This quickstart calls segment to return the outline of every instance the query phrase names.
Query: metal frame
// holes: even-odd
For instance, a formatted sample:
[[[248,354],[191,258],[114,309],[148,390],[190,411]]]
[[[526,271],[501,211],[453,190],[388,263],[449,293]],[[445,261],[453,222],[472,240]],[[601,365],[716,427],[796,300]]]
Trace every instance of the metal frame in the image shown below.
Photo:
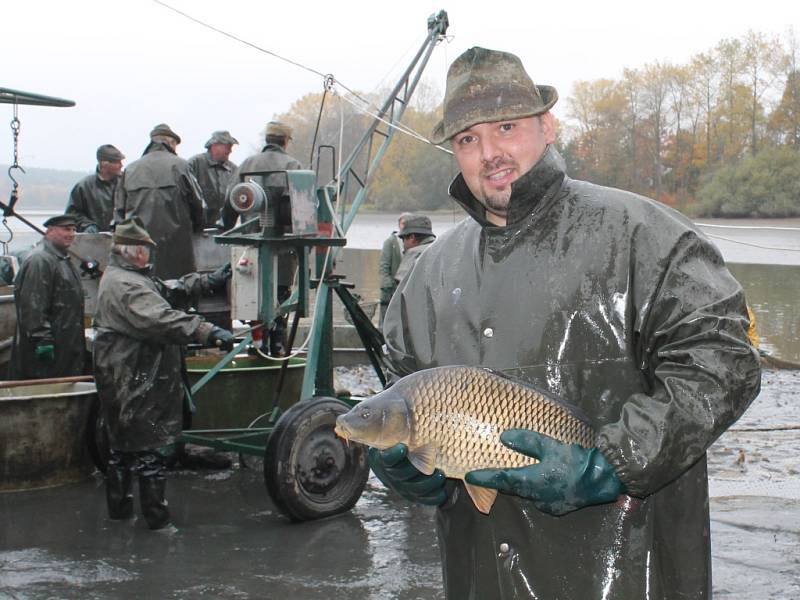
[[[334,396],[333,381],[333,326],[332,299],[335,292],[351,316],[372,365],[384,385],[386,381],[382,352],[383,336],[364,313],[348,290],[354,286],[342,281],[343,276],[334,274],[332,265],[340,247],[346,246],[346,238],[333,236],[334,230],[346,234],[366,196],[366,186],[383,157],[396,129],[390,125],[385,131],[379,129],[383,119],[393,125],[399,122],[418,83],[436,44],[443,39],[449,24],[446,12],[441,11],[428,19],[428,35],[412,61],[378,112],[379,119],[374,120],[342,167],[339,185],[334,181],[316,189],[319,235],[276,235],[266,229],[252,232],[256,218],[214,238],[219,244],[258,246],[262,292],[259,315],[261,323],[269,323],[279,314],[295,311],[296,318],[307,316],[309,291],[314,286],[318,292],[307,353],[303,383],[299,400],[321,396]],[[281,412],[274,400],[267,427],[259,428],[215,430],[187,430],[181,436],[181,441],[209,446],[219,450],[261,455]],[[295,249],[298,259],[298,285],[292,296],[276,309],[271,266],[277,253],[286,246]],[[227,365],[253,338],[249,335],[191,388],[193,394]],[[310,277],[309,251],[313,248],[326,248],[325,254],[317,250],[315,265],[316,279]],[[357,188],[350,208],[346,211],[346,201],[353,187]],[[383,138],[373,155],[373,145],[376,134]],[[240,177],[269,174],[275,172],[240,173]],[[366,162],[366,169],[359,174],[355,164]],[[346,403],[355,404],[357,399],[342,398]],[[338,220],[334,206],[339,205]]]

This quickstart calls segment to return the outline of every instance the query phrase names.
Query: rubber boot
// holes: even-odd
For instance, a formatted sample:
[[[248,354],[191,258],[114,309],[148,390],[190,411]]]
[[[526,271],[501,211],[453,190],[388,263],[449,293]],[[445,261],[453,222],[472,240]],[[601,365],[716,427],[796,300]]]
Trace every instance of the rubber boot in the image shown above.
[[[150,529],[160,529],[170,525],[170,517],[165,494],[166,480],[163,473],[164,469],[164,463],[162,457],[154,453],[148,453],[140,456],[139,467],[139,480],[140,503],[143,515]]]
[[[108,463],[106,475],[106,495],[109,518],[113,520],[121,520],[133,518],[132,474],[121,456],[112,453]]]
[[[165,491],[166,481],[163,475],[149,476],[144,476],[140,475],[139,480],[140,502],[143,515],[150,529],[160,529],[170,524],[170,517],[165,496]]]

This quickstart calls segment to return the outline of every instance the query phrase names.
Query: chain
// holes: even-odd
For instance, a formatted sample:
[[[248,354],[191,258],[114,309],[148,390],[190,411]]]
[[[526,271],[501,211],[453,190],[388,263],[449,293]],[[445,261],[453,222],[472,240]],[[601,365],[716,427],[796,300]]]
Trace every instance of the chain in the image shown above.
[[[18,117],[18,106],[15,102],[14,107],[14,114],[10,126],[12,130],[13,140],[13,161],[12,168],[16,169],[20,168],[18,161],[18,140],[21,127],[21,123]]]

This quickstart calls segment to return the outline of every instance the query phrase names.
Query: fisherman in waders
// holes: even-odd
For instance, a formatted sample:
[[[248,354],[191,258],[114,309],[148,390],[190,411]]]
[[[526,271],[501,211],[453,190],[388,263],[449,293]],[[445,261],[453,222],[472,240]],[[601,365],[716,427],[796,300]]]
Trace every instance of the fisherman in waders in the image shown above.
[[[43,222],[46,229],[44,237],[24,260],[14,282],[14,291],[17,316],[17,327],[9,367],[8,378],[17,380],[51,378],[82,375],[84,368],[85,345],[84,326],[84,294],[79,273],[67,253],[76,236],[76,218],[72,215],[57,215]]]
[[[412,269],[414,265],[423,252],[435,241],[436,237],[433,233],[431,221],[427,216],[421,215],[410,215],[406,219],[404,228],[397,234],[403,244],[403,257],[397,270],[394,277],[396,284],[399,284],[403,279]]]
[[[287,152],[293,130],[289,125],[278,121],[270,121],[265,128],[265,145],[260,153],[251,156],[244,160],[233,177],[234,186],[240,179],[240,173],[297,170],[302,169],[301,163]],[[297,264],[297,257],[291,249],[279,253],[277,267],[277,300],[280,304],[289,298]],[[268,329],[268,353],[273,356],[284,356],[286,349],[286,339],[287,319],[286,315],[278,315]],[[261,183],[272,203],[288,194],[287,180],[285,175],[278,173],[263,176]],[[223,209],[221,217],[226,230],[234,225],[239,215],[227,201]],[[257,215],[249,213],[241,216],[242,223],[252,219]]]
[[[489,515],[480,514],[460,483],[417,471],[406,458],[406,446],[370,451],[370,465],[382,481],[405,498],[437,506],[437,527],[448,599],[709,599],[712,590],[706,449],[743,413],[760,389],[759,357],[747,338],[748,322],[743,289],[727,270],[717,248],[680,213],[641,196],[570,179],[554,146],[556,89],[532,83],[516,55],[473,47],[454,61],[448,72],[443,118],[433,132],[433,143],[449,142],[461,172],[450,185],[450,194],[470,216],[440,237],[420,257],[391,300],[383,328],[395,375],[448,365],[480,365],[543,389],[579,409],[598,434],[598,449],[586,450],[530,431],[510,430],[500,435],[504,444],[541,462],[525,468],[468,472],[466,482],[501,490]]]
[[[239,143],[228,131],[221,130],[213,132],[205,145],[206,151],[188,159],[189,168],[196,179],[202,191],[205,202],[205,227],[214,227],[220,218],[227,199],[228,190],[235,182],[236,165],[229,158],[234,145]],[[225,229],[232,227],[234,223],[228,223]]]
[[[204,294],[223,293],[230,274],[229,264],[207,275],[192,273],[172,282],[163,282],[151,276],[150,252],[156,244],[135,216],[116,225],[109,264],[100,280],[94,324],[96,331],[93,353],[95,380],[111,449],[106,476],[106,494],[109,517],[115,521],[133,517],[132,476],[138,476],[141,509],[149,528],[156,529],[170,528],[170,517],[165,496],[165,458],[160,449],[173,443],[181,432],[183,420],[184,384],[181,374],[183,363],[182,346],[191,342],[218,346],[230,350],[233,345],[233,335],[228,331],[212,325],[197,315],[173,308],[167,298],[182,293],[192,299]]]
[[[96,150],[97,165],[95,173],[83,178],[73,187],[65,212],[75,217],[78,232],[87,233],[109,232],[113,216],[114,196],[116,186],[122,171],[124,156],[117,148],[110,144],[103,144]]]
[[[413,214],[407,212],[400,215],[398,219],[398,230],[393,232],[384,240],[379,260],[379,284],[380,288],[379,307],[379,327],[382,328],[385,318],[385,314],[392,296],[397,287],[395,276],[402,260],[403,250],[403,243],[399,236],[403,229],[407,217]]]
[[[161,255],[155,261],[154,274],[161,279],[173,279],[196,270],[192,233],[202,231],[204,223],[204,199],[197,181],[190,171],[188,163],[177,155],[176,150],[181,141],[180,136],[164,123],[155,126],[150,133],[150,142],[145,149],[142,157],[128,165],[115,191],[114,218],[115,224],[131,216],[138,216],[158,246]]]

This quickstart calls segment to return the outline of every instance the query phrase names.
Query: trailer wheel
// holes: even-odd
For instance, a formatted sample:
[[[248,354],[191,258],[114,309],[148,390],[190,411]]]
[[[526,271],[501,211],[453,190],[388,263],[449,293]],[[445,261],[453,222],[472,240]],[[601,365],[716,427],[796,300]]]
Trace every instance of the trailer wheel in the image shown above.
[[[366,449],[360,444],[348,444],[334,433],[335,419],[351,408],[340,400],[328,397],[315,397],[296,404],[283,414],[276,424],[266,444],[264,459],[264,477],[268,494],[278,509],[294,521],[313,520],[344,512],[352,508],[361,496],[369,474]]]

